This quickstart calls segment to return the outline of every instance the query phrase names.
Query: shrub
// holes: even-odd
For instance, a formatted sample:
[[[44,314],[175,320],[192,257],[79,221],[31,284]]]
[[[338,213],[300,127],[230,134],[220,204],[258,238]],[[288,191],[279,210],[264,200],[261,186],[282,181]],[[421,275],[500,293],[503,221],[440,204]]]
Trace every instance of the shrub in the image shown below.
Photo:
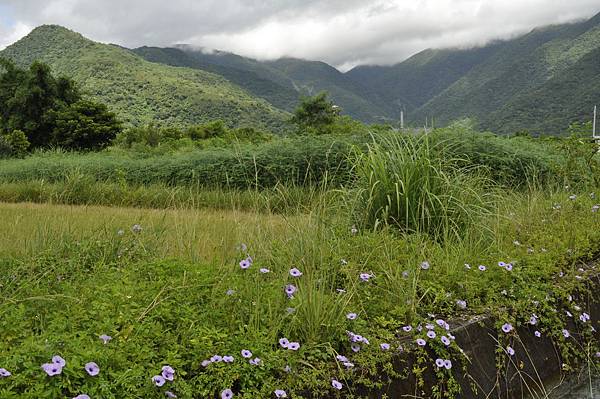
[[[395,226],[406,232],[417,232],[429,234],[437,239],[449,237],[461,237],[468,226],[485,214],[489,208],[489,196],[483,193],[483,180],[475,174],[473,169],[457,166],[457,160],[439,155],[448,152],[448,148],[434,150],[427,135],[414,137],[410,136],[391,136],[384,138],[379,137],[369,148],[366,154],[359,154],[355,166],[357,181],[360,222],[372,229],[382,224]],[[437,147],[445,143],[438,142]]]

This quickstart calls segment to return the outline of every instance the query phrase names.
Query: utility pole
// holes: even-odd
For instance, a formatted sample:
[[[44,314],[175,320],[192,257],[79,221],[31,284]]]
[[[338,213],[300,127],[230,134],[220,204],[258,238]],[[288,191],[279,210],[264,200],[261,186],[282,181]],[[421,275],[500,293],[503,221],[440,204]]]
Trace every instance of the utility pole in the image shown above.
[[[401,130],[404,130],[404,118],[403,111],[401,111],[400,114],[400,126]]]
[[[595,104],[594,108],[593,123],[593,138],[596,138],[596,119],[597,111],[597,107]]]

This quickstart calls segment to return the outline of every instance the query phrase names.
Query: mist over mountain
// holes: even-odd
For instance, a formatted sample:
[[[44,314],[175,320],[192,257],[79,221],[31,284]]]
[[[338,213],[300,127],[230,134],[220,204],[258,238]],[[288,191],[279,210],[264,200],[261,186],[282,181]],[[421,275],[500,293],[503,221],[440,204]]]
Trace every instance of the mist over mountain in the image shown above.
[[[465,49],[427,49],[398,64],[387,66],[359,66],[345,73],[323,62],[289,58],[272,61],[261,61],[227,52],[209,51],[183,44],[165,48],[143,46],[132,50],[116,46],[96,43],[62,27],[42,26],[0,53],[23,66],[37,59],[49,63],[54,70],[77,80],[90,95],[107,103],[131,125],[152,122],[186,124],[221,119],[232,126],[253,124],[277,130],[281,128],[302,97],[327,91],[343,113],[367,123],[397,123],[402,110],[408,125],[423,126],[426,118],[439,126],[461,118],[470,117],[482,128],[505,134],[522,130],[544,134],[561,134],[571,122],[589,120],[594,103],[600,103],[600,74],[598,70],[598,53],[600,46],[600,14],[586,21],[537,28],[525,35],[510,40],[493,42],[485,46]]]

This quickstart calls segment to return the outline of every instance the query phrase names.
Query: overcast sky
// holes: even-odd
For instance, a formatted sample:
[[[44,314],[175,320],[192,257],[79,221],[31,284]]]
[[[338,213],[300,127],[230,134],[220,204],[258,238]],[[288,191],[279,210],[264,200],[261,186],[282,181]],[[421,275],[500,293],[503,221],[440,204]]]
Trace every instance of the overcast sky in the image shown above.
[[[0,0],[0,48],[14,42],[40,24],[59,24],[81,33],[94,40],[134,47],[145,45],[166,46],[177,43],[188,43],[232,52],[260,59],[268,59],[289,56],[325,61],[344,70],[358,64],[389,64],[398,62],[425,48],[464,47],[483,44],[492,39],[507,38],[524,33],[537,26],[559,23],[590,17],[600,11],[600,0],[166,0]]]

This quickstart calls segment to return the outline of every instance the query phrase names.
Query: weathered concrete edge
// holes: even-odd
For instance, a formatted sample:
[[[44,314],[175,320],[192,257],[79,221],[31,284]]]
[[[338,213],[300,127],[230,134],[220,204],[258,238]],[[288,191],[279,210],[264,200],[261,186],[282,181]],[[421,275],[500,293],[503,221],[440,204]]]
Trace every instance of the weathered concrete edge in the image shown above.
[[[535,392],[548,392],[564,376],[563,365],[559,349],[549,337],[538,338],[534,335],[535,327],[519,327],[511,344],[516,353],[507,361],[506,368],[500,371],[496,367],[496,350],[498,346],[498,333],[495,327],[495,320],[489,316],[479,316],[459,323],[459,327],[453,328],[452,333],[456,338],[456,342],[469,360],[465,362],[466,373],[462,371],[462,367],[457,360],[452,373],[460,385],[462,393],[457,397],[467,399],[490,398],[521,398]],[[438,382],[430,367],[424,374],[425,388],[418,388],[415,376],[411,372],[408,378],[400,379],[391,379],[382,389],[357,389],[357,394],[370,398],[428,398],[432,397],[431,388]],[[600,319],[600,275],[588,279],[592,288],[590,298],[580,298],[578,304],[584,305],[596,325]],[[414,353],[408,352],[398,356],[393,363],[396,371],[411,370],[416,360]],[[568,328],[572,332],[578,331],[574,322]],[[574,333],[573,340],[578,336]]]

